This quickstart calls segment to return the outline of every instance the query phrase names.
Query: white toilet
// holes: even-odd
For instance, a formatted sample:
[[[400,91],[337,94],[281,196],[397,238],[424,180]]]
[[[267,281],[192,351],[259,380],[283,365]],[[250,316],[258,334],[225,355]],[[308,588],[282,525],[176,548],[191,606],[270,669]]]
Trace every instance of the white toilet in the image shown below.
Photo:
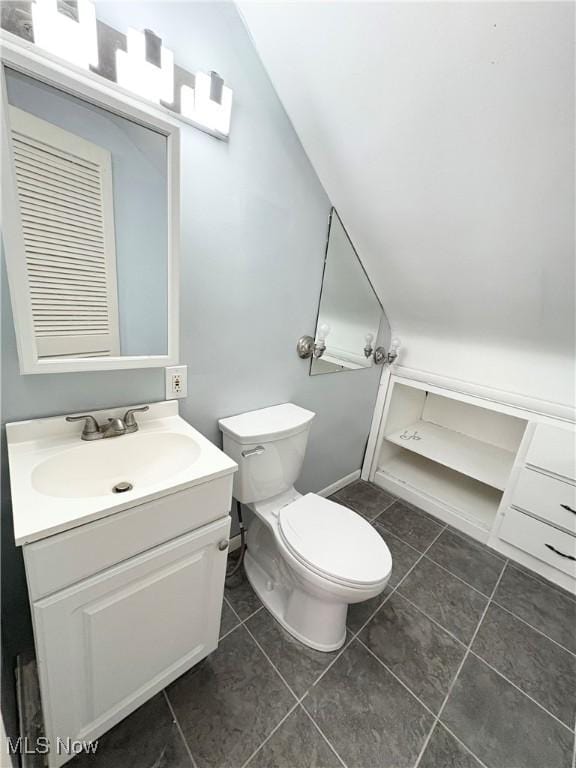
[[[304,644],[321,651],[332,651],[342,646],[346,636],[346,618],[348,605],[370,599],[384,590],[391,572],[392,560],[388,547],[373,527],[359,515],[343,506],[311,493],[303,496],[295,490],[294,485],[302,468],[310,426],[315,414],[293,404],[287,403],[219,420],[223,436],[224,451],[238,463],[239,469],[234,478],[233,496],[256,513],[248,531],[245,567],[249,581],[263,603],[285,629]]]

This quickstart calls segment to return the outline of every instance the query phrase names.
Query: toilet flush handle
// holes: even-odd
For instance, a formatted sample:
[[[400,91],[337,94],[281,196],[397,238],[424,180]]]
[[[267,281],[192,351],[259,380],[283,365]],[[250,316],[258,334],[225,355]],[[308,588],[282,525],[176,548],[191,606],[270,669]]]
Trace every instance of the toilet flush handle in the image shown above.
[[[258,455],[263,453],[266,449],[261,445],[259,445],[254,448],[241,451],[242,457],[246,458],[254,455]]]

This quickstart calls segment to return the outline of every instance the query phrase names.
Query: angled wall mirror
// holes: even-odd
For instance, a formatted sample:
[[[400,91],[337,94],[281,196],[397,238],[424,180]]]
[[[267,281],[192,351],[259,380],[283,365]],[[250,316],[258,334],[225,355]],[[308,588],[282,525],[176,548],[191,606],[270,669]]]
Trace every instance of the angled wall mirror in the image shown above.
[[[2,69],[3,105],[3,149],[8,160],[3,167],[4,250],[22,373],[34,373],[160,366],[177,361],[178,335],[177,241],[178,237],[178,129],[174,125],[67,75],[44,71],[40,65],[32,68],[4,61]]]
[[[330,214],[329,228],[321,293],[315,335],[317,346],[325,347],[320,357],[311,357],[310,375],[365,369],[374,365],[373,351],[378,344],[389,343],[390,327],[383,308],[336,210],[333,208]]]

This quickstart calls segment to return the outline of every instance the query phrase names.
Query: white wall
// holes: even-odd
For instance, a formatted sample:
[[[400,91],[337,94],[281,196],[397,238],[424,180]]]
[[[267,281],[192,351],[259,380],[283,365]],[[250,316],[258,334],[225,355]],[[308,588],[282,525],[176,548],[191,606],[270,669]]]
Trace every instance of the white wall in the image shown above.
[[[574,389],[574,4],[558,2],[465,2],[443,3],[343,2],[251,3],[239,3],[259,52],[309,156],[361,255],[389,316],[394,332],[402,337],[406,348],[400,361],[411,366],[557,402],[571,403]]]

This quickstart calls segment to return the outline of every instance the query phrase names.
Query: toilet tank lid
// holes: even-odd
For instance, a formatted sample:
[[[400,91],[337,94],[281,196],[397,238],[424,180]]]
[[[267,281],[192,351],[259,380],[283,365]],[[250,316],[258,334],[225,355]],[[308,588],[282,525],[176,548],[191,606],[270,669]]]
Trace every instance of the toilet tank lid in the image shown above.
[[[287,403],[265,408],[218,420],[222,432],[228,435],[238,442],[244,444],[269,441],[299,433],[304,430],[314,417],[315,413],[291,403]]]

